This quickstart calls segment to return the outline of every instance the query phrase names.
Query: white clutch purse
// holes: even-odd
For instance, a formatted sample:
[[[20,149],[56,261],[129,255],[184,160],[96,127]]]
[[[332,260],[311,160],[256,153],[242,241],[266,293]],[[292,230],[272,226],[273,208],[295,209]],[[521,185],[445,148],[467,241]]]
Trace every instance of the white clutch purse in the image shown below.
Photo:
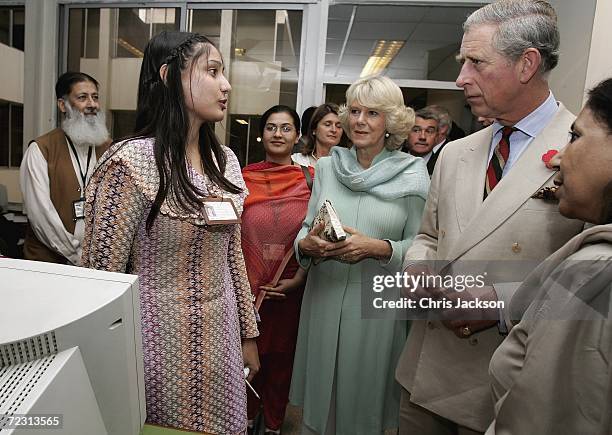
[[[325,200],[313,222],[311,228],[312,228],[322,222],[324,223],[324,227],[318,235],[320,238],[333,243],[345,240],[347,236],[344,230],[340,220],[334,208],[329,200]],[[313,259],[313,263],[317,264],[323,260],[323,258]]]

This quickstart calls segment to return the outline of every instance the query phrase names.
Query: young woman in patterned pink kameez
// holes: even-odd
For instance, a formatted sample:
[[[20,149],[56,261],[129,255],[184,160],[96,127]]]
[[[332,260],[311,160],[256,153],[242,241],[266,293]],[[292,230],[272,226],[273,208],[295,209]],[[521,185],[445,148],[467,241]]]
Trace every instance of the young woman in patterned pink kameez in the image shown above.
[[[253,377],[259,368],[255,338],[258,334],[248,280],[241,248],[241,228],[237,223],[207,225],[202,200],[213,196],[231,200],[240,214],[247,192],[237,159],[230,149],[220,145],[213,132],[214,123],[224,118],[230,86],[223,74],[223,64],[219,52],[209,40],[198,34],[165,32],[150,41],[143,60],[139,89],[138,131],[134,137],[114,144],[99,162],[87,190],[86,225],[82,262],[85,267],[137,274],[139,278],[147,417],[148,423],[206,433],[235,434],[246,430],[246,393],[243,368],[248,366]]]

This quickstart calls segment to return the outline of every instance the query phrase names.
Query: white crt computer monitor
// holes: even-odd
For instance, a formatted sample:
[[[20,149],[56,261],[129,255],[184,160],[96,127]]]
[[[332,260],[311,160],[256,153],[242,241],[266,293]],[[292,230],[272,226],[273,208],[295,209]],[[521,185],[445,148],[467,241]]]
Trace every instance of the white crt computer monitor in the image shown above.
[[[0,435],[17,435],[50,433],[58,435],[139,435],[146,416],[145,406],[139,297],[137,276],[48,263],[0,258]]]

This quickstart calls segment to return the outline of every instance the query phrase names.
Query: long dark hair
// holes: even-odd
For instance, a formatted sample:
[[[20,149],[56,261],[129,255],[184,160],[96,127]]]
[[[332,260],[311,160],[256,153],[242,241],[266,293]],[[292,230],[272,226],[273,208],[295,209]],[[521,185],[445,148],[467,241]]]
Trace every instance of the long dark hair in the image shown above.
[[[201,55],[208,56],[214,44],[207,38],[197,33],[164,31],[152,38],[145,49],[139,82],[136,129],[133,137],[143,137],[154,138],[154,156],[160,179],[158,190],[146,222],[147,232],[151,228],[169,191],[172,191],[173,206],[177,206],[189,212],[197,211],[201,206],[200,197],[206,194],[191,182],[185,164],[187,135],[190,128],[182,86],[181,74],[191,59],[191,70]],[[238,193],[242,190],[225,178],[226,156],[213,130],[214,123],[204,122],[199,130],[199,150],[205,174],[220,188],[231,193]],[[165,84],[161,78],[159,72],[164,63],[167,67]]]
[[[338,115],[339,107],[333,103],[324,103],[316,108],[310,120],[306,134],[302,139],[303,147],[301,151],[303,155],[309,155],[315,150],[316,140],[314,133],[320,121],[327,115],[331,113]],[[342,132],[340,141],[338,145],[346,147],[346,138],[344,132]]]

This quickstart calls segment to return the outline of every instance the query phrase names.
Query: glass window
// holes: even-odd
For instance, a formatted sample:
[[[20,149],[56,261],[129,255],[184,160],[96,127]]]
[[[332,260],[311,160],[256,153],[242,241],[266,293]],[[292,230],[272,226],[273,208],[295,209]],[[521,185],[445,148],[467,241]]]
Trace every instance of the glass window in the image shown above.
[[[17,104],[4,101],[0,101],[0,167],[19,167],[23,154],[23,105]]]
[[[101,106],[107,111],[107,117],[112,137],[117,139],[133,133],[137,95],[138,78],[145,47],[151,37],[164,30],[178,30],[180,22],[180,9],[176,8],[69,8],[67,66],[69,70],[86,72],[101,82],[100,95]],[[105,52],[101,52],[100,47],[110,47]]]
[[[394,79],[408,79],[454,81],[459,71],[459,67],[454,58],[459,49],[462,37],[462,24],[470,13],[476,9],[456,6],[393,6],[351,5],[330,5],[325,63],[325,76],[337,78],[342,77],[352,81],[362,75],[382,72]],[[350,30],[349,25],[354,14],[354,20]],[[342,49],[347,34],[346,47]]]
[[[10,122],[10,115],[9,104],[8,102],[0,101],[0,167],[4,167],[8,166],[9,158],[9,152],[10,128],[9,130]]]
[[[73,71],[80,71],[80,60],[85,58],[94,59],[99,58],[100,20],[100,9],[71,9],[69,15],[68,38],[70,42],[68,49],[68,70]]]
[[[25,18],[25,10],[23,6],[14,6],[12,7],[0,7],[0,57],[4,62],[4,67],[0,73],[0,167],[19,167],[22,157],[23,135],[23,89],[20,89],[23,76],[23,69]]]
[[[72,71],[80,71],[80,59],[84,57],[84,50],[85,43],[84,39],[85,21],[85,9],[69,9],[68,39],[67,70]]]
[[[141,9],[145,13],[139,15],[140,9],[119,9],[118,14],[118,24],[116,44],[116,50],[115,57],[129,58],[132,57],[142,57],[145,45],[150,38],[150,24],[147,20],[147,9]]]
[[[180,10],[172,8],[158,8],[124,9],[118,9],[118,19],[115,57],[126,58],[142,58],[145,47],[151,37],[156,34],[164,30],[178,30],[179,26]]]
[[[23,106],[18,104],[10,104],[11,114],[11,128],[10,132],[11,136],[11,152],[10,154],[11,162],[10,166],[15,167],[19,167],[23,156]]]
[[[147,9],[149,20],[151,24],[151,35],[157,34],[163,31],[179,30],[180,18],[180,9],[168,8],[164,9]],[[142,15],[142,11],[138,14]]]
[[[242,164],[262,160],[263,152],[257,142],[259,116],[272,105],[283,104],[296,107],[301,36],[302,12],[291,10],[250,10],[190,9],[187,16],[187,29],[207,36],[220,48],[225,60],[229,80],[233,88],[226,120],[217,124],[216,131],[222,142],[233,148]],[[112,137],[117,139],[133,132],[137,94],[137,85],[144,48],[151,37],[164,30],[179,30],[180,8],[69,8],[67,63],[69,69],[87,72],[104,85],[100,92],[102,106],[108,111]],[[99,47],[108,46],[109,41],[111,53],[98,53]]]
[[[0,43],[5,45],[10,46],[10,36],[11,30],[10,26],[11,20],[11,8],[0,8]]]
[[[238,114],[230,114],[228,123],[231,125],[230,139],[230,143],[234,145],[232,148],[242,165],[249,163],[258,162],[265,159],[265,152],[261,143],[261,139],[258,131],[259,127],[260,115]],[[235,145],[240,144],[240,146]]]
[[[100,9],[84,9],[85,15],[83,22],[85,27],[84,32],[82,57],[94,59],[99,57],[100,29]]]
[[[17,49],[23,51],[24,49],[25,14],[24,7],[17,6],[13,7],[0,7],[0,43]]]
[[[189,11],[188,19],[189,30],[203,33],[219,46],[224,57],[232,90],[227,117],[216,131],[223,143],[233,149],[242,165],[263,160],[263,149],[258,140],[258,125],[260,115],[273,105],[282,104],[295,108],[297,100],[297,88],[302,25],[302,11],[288,10],[216,10],[201,9]]]
[[[199,33],[207,37],[218,46],[220,41],[221,23],[222,10],[210,10],[206,10],[190,11],[188,27],[190,31]]]
[[[25,24],[25,10],[22,8],[15,8],[13,11],[12,41],[13,47],[22,51],[24,50]]]

